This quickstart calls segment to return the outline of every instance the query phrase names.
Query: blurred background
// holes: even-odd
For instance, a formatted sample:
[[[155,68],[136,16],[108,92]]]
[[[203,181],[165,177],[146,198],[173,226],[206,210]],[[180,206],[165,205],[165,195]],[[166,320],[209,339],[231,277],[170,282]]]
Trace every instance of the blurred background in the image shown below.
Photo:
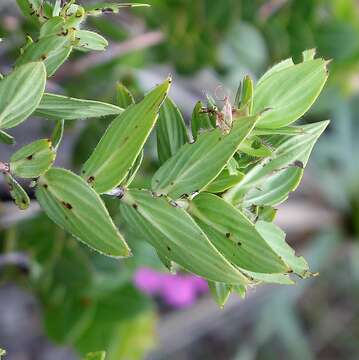
[[[72,96],[113,102],[117,80],[123,82],[137,98],[170,73],[174,79],[171,95],[188,121],[196,101],[221,85],[226,94],[234,94],[241,78],[248,73],[255,79],[273,64],[288,57],[300,62],[303,49],[317,48],[317,55],[331,60],[329,81],[318,101],[302,121],[332,119],[331,124],[316,146],[301,186],[279,210],[276,222],[287,232],[287,239],[299,253],[306,255],[312,270],[321,273],[315,278],[300,281],[294,286],[263,286],[251,291],[243,301],[234,295],[221,310],[210,297],[203,281],[188,274],[169,275],[157,259],[152,248],[124,227],[135,257],[119,262],[96,254],[75,241],[41,214],[34,199],[29,211],[19,212],[11,202],[4,182],[0,183],[0,347],[7,350],[6,360],[75,360],[88,351],[106,349],[109,360],[171,359],[187,360],[355,359],[359,358],[359,143],[359,22],[359,3],[354,0],[147,0],[153,6],[90,19],[85,26],[103,34],[111,44],[105,53],[73,53],[70,59],[48,83],[48,91]],[[111,119],[66,122],[66,129],[57,164],[76,170],[87,158]],[[35,30],[19,13],[15,0],[0,0],[0,73],[9,71],[24,41],[24,34],[35,34]],[[52,123],[34,118],[10,132],[18,141],[14,147],[0,145],[0,159],[5,160],[20,146],[51,133]],[[137,184],[145,184],[157,165],[154,136],[147,146],[143,170],[136,179]],[[119,226],[123,227],[116,202],[106,201]]]

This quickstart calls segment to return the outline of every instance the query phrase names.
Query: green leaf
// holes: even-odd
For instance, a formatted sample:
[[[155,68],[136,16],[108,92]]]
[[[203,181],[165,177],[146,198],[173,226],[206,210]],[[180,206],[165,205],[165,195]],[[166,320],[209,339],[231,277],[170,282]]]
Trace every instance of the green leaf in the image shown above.
[[[290,191],[294,190],[302,174],[300,170],[306,166],[310,154],[314,145],[318,138],[328,125],[330,121],[325,121],[302,126],[305,133],[289,137],[277,147],[271,156],[264,159],[250,169],[241,182],[229,190],[224,194],[224,198],[228,201],[237,204],[244,202],[248,204],[252,203],[264,205],[273,205],[277,203],[277,199],[284,199]],[[274,188],[271,186],[277,186],[281,184],[280,188]],[[264,185],[266,181],[269,181],[268,185]],[[294,171],[292,168],[299,169]]]
[[[121,204],[121,213],[125,220],[135,230],[141,231],[147,241],[159,251],[173,261],[188,271],[195,273],[209,280],[229,283],[230,284],[244,284],[248,283],[247,279],[226,260],[215,248],[210,242],[204,233],[185,210],[170,203],[163,197],[154,197],[150,192],[132,189],[125,192],[123,199],[125,204]]]
[[[259,82],[254,91],[254,96],[253,113],[260,113],[267,109],[271,109],[271,111],[267,111],[263,113],[257,125],[258,128],[276,128],[286,126],[292,123],[302,116],[312,105],[319,95],[328,77],[326,66],[327,62],[322,59],[317,59],[313,60],[308,60],[299,64],[294,65],[275,72],[263,80]]]
[[[103,51],[107,48],[108,44],[107,40],[105,38],[98,34],[92,31],[84,30],[76,30],[76,40],[79,42],[75,45],[77,49],[90,50],[99,51]]]
[[[146,95],[142,101],[129,107],[111,123],[90,157],[83,166],[81,173],[82,175],[98,193],[103,193],[111,190],[117,186],[123,181],[134,164],[156,122],[160,106],[166,97],[172,80],[168,79]]]
[[[228,299],[233,287],[224,283],[208,281],[208,285],[212,296],[218,305],[222,308],[223,308]]]
[[[50,168],[53,163],[55,159],[56,154],[52,147],[51,141],[47,139],[41,139],[27,145],[21,148],[11,156],[10,161],[10,171],[17,176],[23,178],[35,178],[43,174]]]
[[[198,101],[195,106],[192,114],[191,125],[192,136],[194,140],[197,140],[197,138],[200,132],[204,130],[212,129],[213,127],[210,120],[208,114],[203,111],[203,104],[199,101]]]
[[[208,185],[212,180],[216,178],[226,165],[229,160],[234,154],[243,140],[246,138],[253,128],[258,118],[254,117],[244,117],[234,121],[231,131],[227,134],[223,134],[219,128],[200,135],[195,143],[183,145],[179,151],[162,165],[155,174],[152,180],[152,190],[160,194],[166,194],[175,200],[183,195],[188,195],[196,191],[200,191]]]
[[[241,181],[244,176],[244,174],[238,171],[236,175],[230,175],[229,171],[228,169],[224,169],[211,183],[206,186],[204,190],[207,192],[214,193],[221,193],[237,184]]]
[[[96,117],[100,117],[110,115],[117,115],[123,112],[123,109],[111,104],[96,101],[73,98],[49,93],[45,93],[39,105],[36,110],[35,115],[47,118],[57,119],[72,120],[82,119]]]
[[[42,62],[34,62],[19,67],[14,70],[0,82],[0,129],[12,128],[24,121],[27,117],[31,115],[38,105],[40,101],[44,91],[46,79],[46,71]]]
[[[17,4],[19,7],[24,16],[34,23],[39,25],[39,19],[43,20],[43,16],[39,17],[40,11],[39,11],[41,7],[42,1],[40,0],[16,0]]]
[[[264,129],[254,129],[253,131],[253,135],[257,136],[262,135],[286,135],[291,136],[301,134],[305,133],[304,132],[303,128],[296,126],[287,126],[289,127],[284,127],[277,129],[268,129],[262,128]]]
[[[12,145],[16,143],[15,138],[9,134],[5,132],[0,130],[0,142],[1,142],[8,145]]]
[[[84,359],[85,360],[105,360],[106,356],[106,352],[102,351],[100,352],[96,352],[88,353]]]
[[[279,254],[283,260],[293,271],[297,275],[304,278],[312,275],[309,270],[307,263],[303,257],[297,257],[293,249],[286,243],[285,238],[285,233],[275,224],[263,221],[258,221],[255,226],[257,230],[269,244],[275,252]]]
[[[161,164],[175,154],[181,146],[189,141],[186,127],[181,113],[173,101],[169,98],[167,98],[161,107],[156,131],[157,137],[157,147],[158,157]]]
[[[127,178],[124,184],[125,187],[129,186],[135,178],[138,171],[142,163],[144,155],[144,153],[143,148],[140,153],[136,159],[127,176]]]
[[[6,173],[4,174],[5,180],[9,188],[10,194],[15,203],[18,207],[20,210],[24,210],[28,208],[30,204],[30,199],[26,192],[18,182],[12,177],[10,173]]]
[[[119,106],[125,109],[126,108],[135,103],[135,102],[134,98],[132,94],[123,83],[117,83],[116,88],[116,90],[115,103]]]
[[[40,38],[37,42],[34,42],[25,48],[23,53],[18,59],[15,66],[19,66],[30,62],[37,61],[43,61],[46,67],[47,75],[49,77],[59,68],[68,57],[72,49],[71,43],[69,37],[61,34],[57,34],[55,35],[51,35]]]
[[[41,206],[50,219],[69,232],[78,239],[87,245],[100,252],[106,255],[119,257],[120,256],[130,256],[130,251],[124,239],[115,226],[109,214],[100,197],[88,185],[83,179],[71,172],[64,169],[56,168],[51,168],[47,173],[39,178],[36,190],[36,196]]]
[[[122,3],[118,4],[114,3],[108,3],[100,2],[102,3],[94,4],[89,6],[85,6],[86,14],[92,16],[96,16],[101,15],[105,13],[117,13],[121,11],[121,10],[125,8],[142,7],[147,7],[151,6],[149,4],[137,3]]]
[[[245,139],[240,145],[238,151],[254,157],[264,157],[271,156],[272,152],[272,149],[264,143],[262,142],[260,138],[252,136],[250,139]]]
[[[219,197],[215,195],[207,193],[202,193],[195,197],[190,204],[189,209],[190,214],[195,217],[199,225],[209,237],[213,244],[230,262],[243,269],[263,273],[278,273],[289,272],[288,268],[262,237],[251,222],[237,209]]]
[[[57,120],[51,136],[52,145],[55,151],[57,151],[62,139],[64,131],[64,120]]]
[[[239,106],[240,108],[240,112],[247,115],[251,115],[252,114],[253,102],[253,97],[254,87],[252,79],[249,76],[245,76],[242,83],[241,90]]]
[[[63,32],[63,28],[65,23],[64,18],[59,16],[55,16],[47,21],[41,26],[39,38],[42,38],[51,35],[55,35],[59,34]]]
[[[5,350],[0,348],[0,357],[3,356],[7,355],[6,354],[6,351]]]

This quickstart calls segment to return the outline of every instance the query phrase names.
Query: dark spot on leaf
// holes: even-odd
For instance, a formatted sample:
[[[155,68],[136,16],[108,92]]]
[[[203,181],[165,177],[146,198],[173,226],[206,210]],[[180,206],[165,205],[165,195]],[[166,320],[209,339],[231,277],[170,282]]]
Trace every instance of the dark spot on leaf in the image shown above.
[[[46,190],[48,187],[48,185],[47,184],[43,184],[43,186]]]
[[[94,176],[90,176],[87,180],[88,183],[92,183],[95,179],[95,177]]]
[[[41,59],[44,60],[45,60],[49,57],[45,54],[43,54],[42,56],[41,54]]]
[[[239,240],[237,243],[238,246],[241,246],[242,244]]]
[[[70,210],[73,208],[71,204],[63,201],[62,203],[64,207]]]
[[[231,234],[228,232],[224,235],[228,238],[229,238]]]
[[[304,167],[304,165],[302,161],[298,160],[296,160],[295,162],[294,160],[293,166],[303,169]]]
[[[25,158],[28,160],[32,160],[33,158],[33,154],[32,154],[27,157]]]
[[[132,206],[136,211],[138,209],[138,205],[135,203],[133,203]]]
[[[167,250],[170,251],[171,251],[171,249],[168,245],[167,247]]]

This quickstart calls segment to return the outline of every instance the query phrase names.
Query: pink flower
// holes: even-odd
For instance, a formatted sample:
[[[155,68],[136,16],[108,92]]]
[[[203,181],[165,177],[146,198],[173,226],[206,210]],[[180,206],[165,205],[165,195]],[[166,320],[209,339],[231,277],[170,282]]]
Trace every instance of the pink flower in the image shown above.
[[[134,279],[134,283],[137,288],[148,295],[158,295],[169,305],[175,308],[181,308],[188,307],[195,303],[197,297],[202,294],[208,291],[208,287],[207,282],[198,276],[186,274],[177,274],[175,275],[156,271],[149,268],[139,268],[135,274]]]

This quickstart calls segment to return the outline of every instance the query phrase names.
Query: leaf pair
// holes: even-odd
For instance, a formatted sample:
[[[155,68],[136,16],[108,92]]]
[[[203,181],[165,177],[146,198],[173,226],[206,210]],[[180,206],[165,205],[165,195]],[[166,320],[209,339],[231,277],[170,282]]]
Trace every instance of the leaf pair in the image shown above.
[[[82,178],[67,170],[55,168],[49,170],[39,178],[36,192],[36,196],[41,206],[50,218],[60,226],[68,231],[81,241],[104,254],[112,256],[130,256],[130,251],[125,241],[114,225],[107,210],[98,194],[111,190],[124,181],[130,182],[133,175],[133,168],[147,138],[156,121],[159,109],[167,94],[170,84],[169,79],[148,94],[141,102],[130,106],[112,122],[93,153],[85,164],[82,171]],[[19,159],[26,162],[26,156],[30,152],[25,149],[22,154],[18,155],[15,160]],[[79,104],[78,100],[70,99],[69,103]],[[131,170],[130,179],[126,178]],[[113,109],[121,109],[114,106]]]

